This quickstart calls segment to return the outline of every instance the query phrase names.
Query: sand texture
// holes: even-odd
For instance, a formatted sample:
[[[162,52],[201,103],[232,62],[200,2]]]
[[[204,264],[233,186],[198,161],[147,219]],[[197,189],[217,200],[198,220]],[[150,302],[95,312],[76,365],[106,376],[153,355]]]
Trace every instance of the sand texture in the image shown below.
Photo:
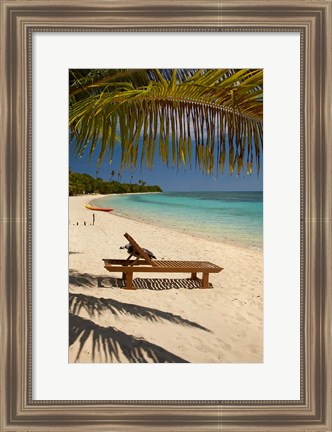
[[[261,250],[240,247],[194,237],[190,235],[120,217],[114,213],[94,212],[84,207],[94,196],[78,196],[69,198],[69,362],[150,362],[165,363],[183,362],[206,363],[259,363],[263,361],[263,255]],[[190,274],[134,273],[135,290],[122,289],[121,273],[111,273],[104,268],[102,258],[114,258],[127,259],[127,251],[118,249],[127,243],[124,235],[127,231],[140,245],[153,251],[158,259],[173,260],[195,260],[210,261],[224,268],[223,272],[209,275],[213,288],[200,289],[196,281],[189,280]],[[95,225],[91,225],[93,213],[96,217]]]

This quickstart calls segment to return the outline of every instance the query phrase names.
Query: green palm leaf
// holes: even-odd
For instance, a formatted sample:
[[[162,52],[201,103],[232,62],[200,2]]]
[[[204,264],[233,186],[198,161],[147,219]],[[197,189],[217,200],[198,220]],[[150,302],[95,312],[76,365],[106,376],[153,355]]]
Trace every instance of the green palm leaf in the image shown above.
[[[111,160],[116,143],[120,141],[122,150],[121,167],[136,167],[139,157],[141,165],[152,168],[157,154],[165,165],[169,165],[169,158],[175,167],[191,165],[194,150],[196,164],[203,173],[214,174],[224,170],[227,153],[229,173],[245,171],[252,173],[254,156],[259,174],[263,129],[262,125],[263,117],[263,71],[250,69],[232,70],[227,69],[209,70],[170,70],[166,69],[126,70],[116,70],[70,70],[70,130],[75,152],[80,156],[87,150],[92,157],[100,141],[100,152],[98,160],[100,164],[108,151]]]

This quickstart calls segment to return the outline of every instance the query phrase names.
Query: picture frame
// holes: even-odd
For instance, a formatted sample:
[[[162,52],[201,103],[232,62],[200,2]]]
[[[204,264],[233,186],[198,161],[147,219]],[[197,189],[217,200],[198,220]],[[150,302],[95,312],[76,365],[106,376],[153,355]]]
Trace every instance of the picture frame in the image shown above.
[[[78,429],[120,431],[160,430],[169,431],[217,430],[234,431],[328,431],[332,430],[331,411],[332,402],[331,357],[331,208],[331,165],[332,155],[331,110],[332,4],[330,0],[263,1],[259,0],[192,1],[188,3],[184,0],[150,2],[146,0],[121,2],[99,1],[78,1],[14,0],[1,2],[1,159],[1,303],[1,431],[73,431]],[[301,385],[301,399],[294,401],[175,401],[39,401],[32,399],[32,194],[32,47],[31,40],[33,32],[83,32],[100,31],[143,32],[148,30],[158,32],[208,32],[212,31],[243,32],[298,32],[301,36]]]

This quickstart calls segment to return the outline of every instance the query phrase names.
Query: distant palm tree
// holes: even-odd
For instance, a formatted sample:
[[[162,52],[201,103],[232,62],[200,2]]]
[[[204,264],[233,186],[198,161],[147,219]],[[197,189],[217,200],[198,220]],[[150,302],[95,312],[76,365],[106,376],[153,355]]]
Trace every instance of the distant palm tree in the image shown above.
[[[97,179],[99,171],[97,169],[96,171],[94,183],[94,192],[96,195],[96,191]]]
[[[260,158],[263,145],[263,69],[160,69],[136,69],[88,70],[70,70],[70,132],[75,151],[80,156],[88,150],[91,158],[100,140],[99,164],[108,153],[111,161],[116,143],[121,143],[121,170],[125,167],[136,167],[138,162],[152,169],[157,153],[165,165],[191,167],[193,158],[203,173],[214,175],[220,171],[224,172],[225,160],[228,155],[229,173],[245,171],[252,174],[255,157],[258,174],[260,167]]]

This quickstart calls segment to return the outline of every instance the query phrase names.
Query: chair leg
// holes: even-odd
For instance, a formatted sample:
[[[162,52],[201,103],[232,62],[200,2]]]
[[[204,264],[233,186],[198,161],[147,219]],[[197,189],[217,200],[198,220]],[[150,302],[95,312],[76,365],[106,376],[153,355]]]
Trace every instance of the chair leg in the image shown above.
[[[124,288],[129,290],[133,290],[137,289],[133,286],[132,282],[133,280],[133,272],[130,272],[126,274],[126,279]]]
[[[191,280],[197,280],[197,273],[196,272],[192,272],[191,275]]]
[[[203,273],[202,280],[202,288],[209,288],[209,273]]]

